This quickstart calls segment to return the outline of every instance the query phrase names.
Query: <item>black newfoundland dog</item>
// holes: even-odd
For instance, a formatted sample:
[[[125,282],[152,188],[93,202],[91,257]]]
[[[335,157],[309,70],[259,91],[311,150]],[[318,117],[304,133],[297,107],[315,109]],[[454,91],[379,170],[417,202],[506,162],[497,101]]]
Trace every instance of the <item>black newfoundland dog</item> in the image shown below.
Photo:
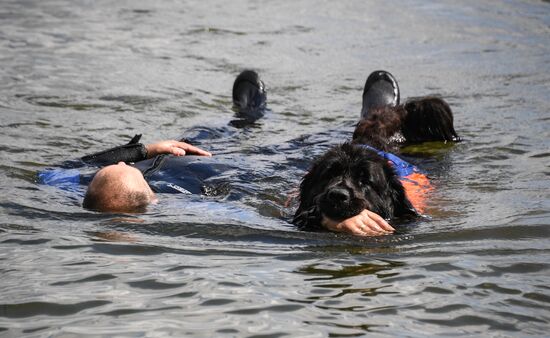
[[[400,180],[400,162],[390,162],[395,156],[388,152],[397,152],[402,144],[430,141],[456,142],[460,140],[454,129],[452,111],[445,101],[436,97],[413,98],[403,105],[399,104],[399,88],[393,76],[386,71],[375,71],[368,77],[363,94],[363,105],[360,122],[356,126],[352,141],[334,147],[317,159],[303,179],[300,188],[300,203],[292,222],[304,230],[315,230],[324,229],[327,222],[340,222],[358,215],[365,209],[375,213],[387,220],[402,217],[411,217],[419,214],[412,205]]]

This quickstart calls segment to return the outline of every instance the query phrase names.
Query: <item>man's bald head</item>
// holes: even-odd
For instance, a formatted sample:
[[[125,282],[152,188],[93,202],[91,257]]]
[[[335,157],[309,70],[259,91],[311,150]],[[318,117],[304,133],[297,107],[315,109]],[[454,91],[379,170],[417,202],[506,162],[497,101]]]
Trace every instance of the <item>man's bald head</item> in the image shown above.
[[[132,167],[120,162],[119,164],[108,166],[98,171],[89,185],[83,202],[83,206],[88,209],[106,212],[143,212],[148,204],[152,202],[156,199],[154,194],[138,169]]]

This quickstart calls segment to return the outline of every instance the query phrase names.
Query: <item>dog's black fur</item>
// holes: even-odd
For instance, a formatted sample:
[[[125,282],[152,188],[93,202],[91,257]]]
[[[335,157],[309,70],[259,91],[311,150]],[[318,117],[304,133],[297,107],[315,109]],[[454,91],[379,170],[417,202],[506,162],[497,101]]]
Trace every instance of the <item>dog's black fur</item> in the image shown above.
[[[422,97],[408,100],[405,104],[394,107],[384,107],[373,110],[369,115],[358,123],[353,135],[353,144],[367,144],[383,151],[398,152],[400,146],[406,143],[415,143],[431,141],[458,142],[460,138],[454,128],[452,111],[447,102],[437,97]]]
[[[315,161],[310,170],[303,179],[300,188],[300,204],[295,214],[293,223],[305,230],[323,229],[321,225],[324,217],[336,221],[341,221],[359,214],[364,208],[372,211],[387,219],[409,215],[417,215],[414,208],[406,197],[404,189],[395,172],[387,162],[373,151],[360,146],[349,143],[345,143],[331,149]]]
[[[388,162],[373,151],[360,146],[364,144],[389,152],[396,152],[402,144],[430,141],[461,141],[454,129],[452,112],[449,105],[443,100],[434,96],[410,100],[404,105],[381,107],[370,112],[356,127],[352,142],[336,146],[316,160],[300,185],[300,203],[294,217],[293,223],[306,230],[322,229],[323,217],[339,222],[359,214],[364,208],[374,212],[386,219],[419,215],[407,198],[403,187],[398,177]]]

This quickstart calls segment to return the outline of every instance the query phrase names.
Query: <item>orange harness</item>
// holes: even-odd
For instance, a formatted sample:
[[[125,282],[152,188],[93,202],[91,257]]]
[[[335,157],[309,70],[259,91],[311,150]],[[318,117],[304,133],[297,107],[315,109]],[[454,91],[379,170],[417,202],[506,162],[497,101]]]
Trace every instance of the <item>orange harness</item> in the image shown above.
[[[405,190],[406,195],[409,200],[412,204],[415,209],[421,214],[425,212],[426,208],[426,204],[428,195],[433,189],[427,176],[419,172],[415,172],[405,177],[401,177],[400,180]]]
[[[398,175],[403,186],[407,197],[410,201],[415,209],[420,213],[424,212],[426,208],[427,194],[433,189],[428,178],[420,169],[397,156],[393,154],[379,150],[367,145],[360,145],[363,147],[375,152],[388,161]]]

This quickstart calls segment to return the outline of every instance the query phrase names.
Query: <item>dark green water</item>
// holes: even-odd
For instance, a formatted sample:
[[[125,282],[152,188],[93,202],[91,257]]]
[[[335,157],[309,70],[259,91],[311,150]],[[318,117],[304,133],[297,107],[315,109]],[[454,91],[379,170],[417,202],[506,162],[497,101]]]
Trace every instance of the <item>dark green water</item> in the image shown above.
[[[109,1],[3,1],[0,9],[0,337],[60,337],[107,336],[138,337],[255,337],[456,336],[546,336],[550,330],[550,193],[550,4],[546,1],[324,1]],[[403,97],[438,94],[449,101],[455,113],[455,126],[466,142],[439,150],[434,144],[416,148],[436,187],[429,204],[430,218],[413,223],[405,233],[378,239],[358,239],[339,235],[302,233],[275,217],[292,215],[293,209],[284,207],[285,198],[296,188],[310,160],[329,146],[348,139],[360,112],[363,81],[374,69],[388,69],[399,79]],[[34,173],[42,168],[126,141],[134,133],[143,133],[145,143],[178,136],[193,126],[224,127],[233,116],[230,93],[233,78],[244,68],[255,68],[267,83],[270,114],[251,127],[206,143],[204,147],[255,169],[257,179],[242,182],[238,188],[247,193],[236,204],[264,215],[261,222],[236,220],[178,196],[162,196],[160,204],[143,215],[123,218],[84,211],[76,200],[56,189],[35,184]]]

